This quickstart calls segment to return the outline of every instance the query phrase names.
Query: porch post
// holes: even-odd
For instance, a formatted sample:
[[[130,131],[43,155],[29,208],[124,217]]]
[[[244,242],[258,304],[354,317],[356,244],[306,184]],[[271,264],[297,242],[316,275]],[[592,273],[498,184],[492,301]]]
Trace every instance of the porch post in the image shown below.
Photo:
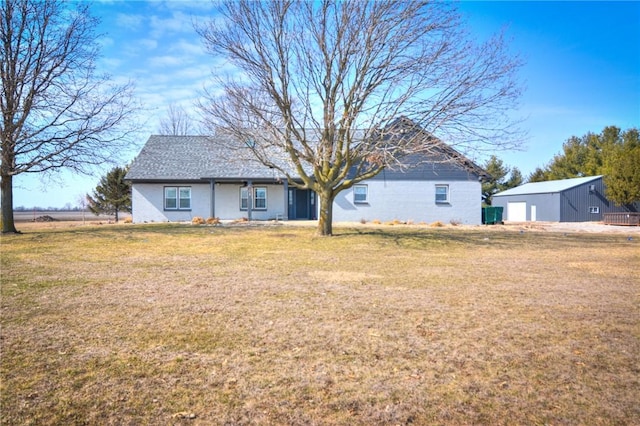
[[[215,216],[215,180],[211,178],[210,183],[210,192],[211,196],[210,209],[210,217],[214,218]]]
[[[252,181],[250,180],[248,181],[247,182],[247,209],[248,221],[252,221],[252,216],[253,196],[253,192]]]
[[[288,220],[289,203],[288,180],[285,179],[283,184],[284,190],[284,207],[283,220]]]

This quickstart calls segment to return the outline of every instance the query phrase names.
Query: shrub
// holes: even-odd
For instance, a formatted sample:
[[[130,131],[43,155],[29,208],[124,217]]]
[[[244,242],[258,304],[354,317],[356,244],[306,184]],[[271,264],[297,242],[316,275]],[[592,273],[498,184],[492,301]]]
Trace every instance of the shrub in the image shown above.
[[[436,221],[432,223],[429,225],[432,227],[443,227],[444,225],[443,223],[439,221]]]
[[[125,219],[124,217],[123,223],[127,224],[132,223],[133,223],[132,218],[133,217],[126,217]]]
[[[200,216],[196,216],[192,218],[192,224],[196,225],[200,225],[205,224],[205,220],[201,217]]]
[[[361,218],[360,221],[361,224],[366,224],[367,222],[368,221],[364,218]]]
[[[206,222],[208,225],[212,225],[216,226],[221,224],[220,219],[216,217],[210,217],[208,218],[207,218]]]
[[[453,226],[457,226],[461,224],[461,221],[460,220],[452,219],[451,218],[450,223]]]

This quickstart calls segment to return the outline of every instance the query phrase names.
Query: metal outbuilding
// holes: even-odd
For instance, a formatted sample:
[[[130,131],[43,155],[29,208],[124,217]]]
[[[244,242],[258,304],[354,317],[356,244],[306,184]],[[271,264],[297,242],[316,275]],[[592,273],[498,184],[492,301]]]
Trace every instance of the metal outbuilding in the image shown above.
[[[611,201],[606,198],[603,176],[597,176],[529,183],[495,194],[492,198],[492,206],[504,208],[504,219],[513,222],[537,221],[568,222],[602,221],[605,213],[622,212],[637,212],[640,208],[637,204],[629,206],[617,206]]]

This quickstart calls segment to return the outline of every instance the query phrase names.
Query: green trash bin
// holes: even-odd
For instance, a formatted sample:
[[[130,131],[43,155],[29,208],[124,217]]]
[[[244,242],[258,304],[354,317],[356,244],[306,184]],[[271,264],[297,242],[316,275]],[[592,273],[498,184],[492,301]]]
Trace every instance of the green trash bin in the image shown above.
[[[482,224],[492,224],[503,223],[503,207],[497,207],[487,206],[482,209]]]

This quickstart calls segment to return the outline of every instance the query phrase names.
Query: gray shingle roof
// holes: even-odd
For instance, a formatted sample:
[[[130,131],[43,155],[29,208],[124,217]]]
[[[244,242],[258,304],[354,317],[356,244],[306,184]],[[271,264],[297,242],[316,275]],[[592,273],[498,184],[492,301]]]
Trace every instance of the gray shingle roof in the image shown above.
[[[227,136],[220,134],[215,136],[168,136],[152,135],[148,140],[129,168],[126,179],[133,181],[187,181],[207,179],[228,180],[262,179],[267,180],[284,179],[282,173],[259,162],[247,147],[232,140]],[[442,155],[457,159],[450,164],[444,164],[437,168],[441,171],[445,168],[463,169],[479,176],[485,176],[486,172],[442,142]],[[284,153],[270,156],[270,160],[278,164],[292,176],[298,176],[294,166]],[[418,154],[407,157],[413,166],[422,164],[424,169],[425,158]],[[417,169],[407,173],[403,171],[397,172],[405,177],[419,178]],[[384,175],[388,177],[395,172],[390,170]],[[437,163],[438,159],[431,159]]]
[[[493,197],[517,195],[537,194],[546,193],[558,193],[595,180],[602,177],[601,175],[597,176],[585,177],[540,182],[528,183],[522,185],[505,191],[494,194]]]
[[[196,180],[212,178],[241,179],[273,179],[280,176],[278,172],[263,165],[253,158],[248,149],[240,149],[230,150],[228,145],[209,136],[168,136],[152,135],[149,139],[131,165],[125,179],[134,180],[169,181],[174,180]]]

